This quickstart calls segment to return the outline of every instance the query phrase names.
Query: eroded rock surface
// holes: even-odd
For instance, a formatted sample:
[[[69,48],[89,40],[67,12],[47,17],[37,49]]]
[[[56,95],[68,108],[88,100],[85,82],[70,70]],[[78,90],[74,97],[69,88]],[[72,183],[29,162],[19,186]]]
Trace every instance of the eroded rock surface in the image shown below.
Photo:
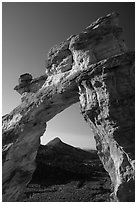
[[[50,50],[47,61],[46,74],[38,78],[34,79],[27,73],[20,76],[19,84],[15,88],[21,96],[21,104],[8,114],[3,117],[3,135],[2,139],[3,143],[3,201],[18,201],[21,193],[30,180],[36,167],[35,160],[40,142],[40,138],[43,134],[46,128],[46,123],[56,115],[76,102],[80,101],[82,114],[94,132],[94,136],[96,140],[98,153],[104,167],[108,171],[113,185],[114,191],[111,199],[114,201],[133,201],[134,199],[134,105],[134,52],[130,52],[127,48],[120,36],[122,29],[118,25],[118,14],[113,13],[99,19],[86,28],[83,32],[78,35],[72,36],[64,42]]]
[[[134,83],[131,79],[133,62],[131,60],[125,64],[121,64],[115,67],[107,67],[103,66],[98,72],[92,73],[92,77],[83,80],[79,86],[80,92],[81,110],[83,115],[85,119],[90,125],[93,130],[99,157],[104,165],[105,169],[108,171],[114,186],[114,193],[112,199],[116,201],[134,201],[134,154],[135,150],[134,143],[135,145],[134,138],[134,96]]]

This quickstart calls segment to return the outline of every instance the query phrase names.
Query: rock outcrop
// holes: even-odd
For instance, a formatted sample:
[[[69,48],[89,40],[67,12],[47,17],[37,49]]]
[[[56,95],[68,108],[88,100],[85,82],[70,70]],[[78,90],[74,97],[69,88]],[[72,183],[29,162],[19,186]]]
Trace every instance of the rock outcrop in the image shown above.
[[[81,111],[85,119],[90,125],[93,130],[99,157],[104,165],[104,168],[108,171],[112,181],[114,185],[114,189],[113,200],[118,201],[117,198],[118,197],[120,201],[133,201],[134,187],[134,154],[135,150],[134,143],[135,143],[134,138],[134,88],[133,90],[134,83],[131,79],[133,69],[132,65],[133,66],[132,62],[128,64],[122,64],[115,67],[108,67],[103,66],[100,70],[92,73],[92,77],[89,79],[88,77],[83,80],[79,86],[80,90]],[[123,189],[125,192],[124,194]]]
[[[39,147],[36,159],[36,161],[37,165],[39,163],[53,167],[55,167],[74,173],[88,175],[94,174],[93,169],[99,170],[99,167],[102,171],[103,167],[101,161],[100,161],[96,151],[88,152],[83,150],[64,143],[59,138],[55,138],[47,144],[45,145],[40,145],[40,147]]]
[[[94,134],[97,146],[98,154],[105,168],[108,172],[110,176],[114,190],[110,200],[115,201],[134,201],[134,109],[134,52],[129,51],[121,38],[122,29],[118,25],[118,14],[113,13],[99,19],[86,28],[83,32],[78,35],[72,36],[64,42],[50,50],[47,61],[46,74],[36,79],[32,79],[31,75],[27,74],[21,76],[18,84],[15,88],[21,95],[21,104],[8,114],[3,117],[3,135],[2,139],[3,145],[3,201],[18,201],[21,193],[29,182],[36,167],[35,160],[40,142],[40,138],[46,130],[46,123],[56,115],[76,102],[80,101],[81,111],[85,119],[89,124]]]

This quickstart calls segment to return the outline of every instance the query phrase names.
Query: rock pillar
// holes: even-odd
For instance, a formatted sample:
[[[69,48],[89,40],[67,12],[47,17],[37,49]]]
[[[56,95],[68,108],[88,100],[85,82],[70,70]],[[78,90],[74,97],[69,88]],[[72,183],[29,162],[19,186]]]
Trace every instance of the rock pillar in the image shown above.
[[[17,114],[15,119],[15,117],[14,116],[14,121],[12,120],[13,123],[11,125],[12,126],[7,129],[7,137],[6,135],[6,131],[4,132],[3,145],[3,172],[2,170],[3,176],[2,180],[3,184],[3,201],[7,202],[11,202],[19,201],[19,200],[24,189],[31,179],[32,175],[36,168],[35,161],[35,160],[40,143],[40,136],[42,136],[44,132],[46,127],[44,123],[32,122],[28,122],[28,124],[26,124],[24,120],[24,126],[23,124],[19,127],[19,124],[17,124]],[[18,125],[18,126],[17,130],[13,125]],[[7,120],[8,115],[5,119],[6,120]],[[15,121],[16,124],[14,124]],[[19,113],[18,116],[19,118]]]
[[[135,112],[134,101],[134,59],[129,59],[123,60],[119,66],[115,65],[116,60],[112,59],[111,63],[108,62],[104,65],[98,69],[94,70],[90,78],[86,78],[80,82],[79,88],[80,98],[81,111],[85,119],[89,124],[94,134],[94,137],[96,141],[96,145],[98,152],[98,154],[103,164],[105,169],[109,174],[112,182],[113,188],[113,192],[111,196],[111,201],[134,201],[134,149],[135,140],[134,131],[134,116]]]

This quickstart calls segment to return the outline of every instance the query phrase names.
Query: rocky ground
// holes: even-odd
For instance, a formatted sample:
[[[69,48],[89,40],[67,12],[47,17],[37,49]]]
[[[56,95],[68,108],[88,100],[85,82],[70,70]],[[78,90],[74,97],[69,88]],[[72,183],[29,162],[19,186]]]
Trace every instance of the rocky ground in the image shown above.
[[[102,168],[98,168],[98,171],[93,171],[91,174],[87,175],[79,174],[70,172],[59,168],[48,166],[41,166],[41,171],[37,171],[35,172],[31,181],[27,187],[26,191],[20,201],[27,202],[81,202],[105,202],[109,201],[111,190],[110,180],[107,173]]]

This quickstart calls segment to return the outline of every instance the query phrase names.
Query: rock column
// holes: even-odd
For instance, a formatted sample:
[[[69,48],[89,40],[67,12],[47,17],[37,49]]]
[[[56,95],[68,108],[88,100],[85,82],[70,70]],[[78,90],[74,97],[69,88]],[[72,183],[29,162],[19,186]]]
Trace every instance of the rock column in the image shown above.
[[[3,201],[6,202],[11,202],[19,201],[26,185],[30,182],[32,175],[36,168],[35,160],[40,143],[40,138],[44,133],[46,126],[44,122],[42,123],[38,121],[29,121],[27,124],[25,120],[23,124],[18,125],[18,121],[20,114],[14,116],[9,127],[7,127],[7,131],[4,132],[3,137],[3,150],[2,154],[3,158],[3,168],[2,173],[3,173],[2,177],[3,187],[2,191],[3,195]],[[6,115],[5,119],[5,123],[7,123],[8,119]],[[19,126],[17,127],[14,126]]]
[[[89,124],[94,134],[94,137],[96,141],[96,145],[98,152],[98,154],[104,166],[105,170],[109,173],[112,183],[113,188],[113,192],[111,196],[111,201],[134,201],[134,149],[134,137],[134,115],[135,111],[134,102],[134,67],[133,60],[123,60],[119,66],[114,65],[116,61],[114,57],[110,64],[104,65],[98,69],[95,70],[90,77],[81,81],[79,87],[81,111],[85,119]]]

